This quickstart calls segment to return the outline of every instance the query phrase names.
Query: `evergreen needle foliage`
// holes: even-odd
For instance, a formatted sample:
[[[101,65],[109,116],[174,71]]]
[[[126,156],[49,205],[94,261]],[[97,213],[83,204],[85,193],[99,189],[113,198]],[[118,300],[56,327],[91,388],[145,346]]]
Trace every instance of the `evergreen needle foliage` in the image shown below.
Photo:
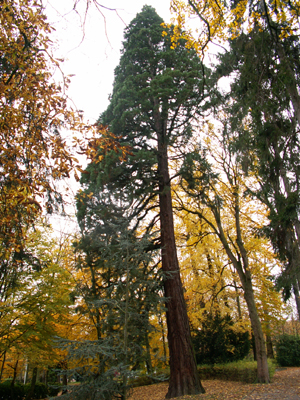
[[[147,235],[139,238],[130,227],[132,220],[128,213],[128,209],[119,206],[118,211],[123,213],[124,217],[117,213],[112,215],[110,220],[100,221],[93,227],[83,230],[81,239],[75,245],[78,258],[78,267],[85,278],[78,282],[76,295],[81,301],[78,307],[78,311],[87,316],[93,325],[93,340],[60,340],[60,347],[68,350],[69,377],[77,380],[81,384],[68,387],[67,398],[95,398],[99,399],[126,398],[126,394],[129,387],[129,379],[147,368],[151,373],[151,360],[149,346],[149,334],[153,329],[150,323],[150,318],[162,302],[161,293],[162,276],[153,259],[155,253],[146,251],[152,243]]]
[[[231,147],[246,174],[254,174],[260,183],[254,188],[249,188],[249,192],[269,207],[269,223],[260,233],[268,236],[272,241],[274,250],[285,264],[285,269],[276,282],[279,289],[283,289],[284,298],[288,299],[292,292],[299,298],[299,206],[299,117],[295,104],[294,89],[300,82],[300,66],[299,59],[300,51],[298,38],[293,35],[284,38],[278,43],[278,36],[284,27],[273,25],[273,34],[268,31],[255,28],[248,34],[242,34],[236,39],[230,41],[230,51],[220,57],[221,62],[216,72],[222,76],[230,76],[233,72],[235,77],[231,85],[231,90],[225,97],[222,106],[228,113],[228,118],[226,126],[232,137]]]
[[[175,161],[180,164],[193,132],[193,122],[199,113],[207,95],[205,70],[195,51],[185,47],[185,41],[181,41],[175,49],[171,48],[171,29],[164,30],[163,21],[151,7],[145,6],[125,30],[125,38],[120,62],[116,69],[113,91],[107,110],[100,115],[99,123],[107,127],[108,135],[115,144],[109,148],[99,147],[94,161],[87,168],[81,179],[83,189],[78,196],[78,220],[83,231],[82,248],[88,256],[90,250],[97,242],[96,232],[104,226],[113,219],[118,225],[125,215],[119,205],[124,204],[130,219],[127,229],[132,229],[132,237],[151,236],[146,252],[153,252],[156,248],[161,248],[164,292],[168,299],[167,306],[168,339],[170,355],[170,386],[168,397],[203,392],[198,376],[191,342],[189,326],[178,265],[174,232],[171,192],[170,162]],[[120,241],[113,245],[122,232],[118,232],[107,245],[118,253],[122,246]],[[152,276],[145,270],[148,283],[157,279],[152,272]],[[106,267],[107,277],[112,273],[120,274],[120,270],[112,270]],[[108,298],[114,292],[107,287]],[[132,344],[140,338],[132,336]],[[137,275],[136,282],[142,277]],[[129,364],[134,365],[132,358]]]

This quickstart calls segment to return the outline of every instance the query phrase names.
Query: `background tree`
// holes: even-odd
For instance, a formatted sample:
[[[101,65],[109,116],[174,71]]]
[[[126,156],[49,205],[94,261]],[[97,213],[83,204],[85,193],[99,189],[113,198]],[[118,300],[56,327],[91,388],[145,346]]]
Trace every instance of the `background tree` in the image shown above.
[[[236,361],[245,358],[249,353],[251,344],[249,332],[246,330],[234,330],[234,322],[229,314],[222,316],[219,310],[215,312],[207,313],[205,311],[201,329],[194,332],[193,340],[197,362],[200,364],[207,364],[224,363],[232,361]]]
[[[182,208],[198,217],[201,223],[206,225],[215,236],[222,244],[227,255],[229,261],[234,267],[239,277],[243,290],[255,339],[258,368],[258,382],[269,382],[265,341],[255,295],[252,276],[256,257],[255,252],[260,252],[262,248],[254,246],[255,240],[249,231],[250,226],[260,226],[257,206],[253,204],[258,222],[251,220],[251,213],[248,208],[252,201],[244,195],[245,187],[239,166],[230,150],[230,134],[225,135],[219,140],[215,134],[218,145],[214,147],[214,153],[209,152],[215,161],[215,169],[208,163],[205,151],[200,149],[187,155],[186,160],[182,168],[183,177],[180,184],[190,199],[185,204],[182,198]],[[207,144],[210,149],[213,136],[211,130]]]
[[[125,158],[104,151],[100,148],[98,152],[98,162],[90,165],[82,178],[87,186],[91,183],[90,196],[95,192],[107,191],[113,195],[122,192],[122,199],[134,203],[135,208],[132,214],[137,226],[149,219],[147,230],[155,230],[159,212],[160,228],[160,244],[162,251],[162,268],[165,274],[164,283],[165,295],[168,299],[167,308],[168,341],[170,353],[170,365],[171,373],[168,397],[203,392],[197,373],[191,342],[188,320],[183,296],[175,243],[170,185],[171,179],[169,171],[169,153],[179,156],[187,144],[192,131],[191,124],[205,95],[204,86],[203,66],[194,51],[188,51],[182,43],[174,52],[170,47],[169,35],[163,37],[162,21],[151,7],[145,7],[131,23],[125,32],[124,47],[119,65],[115,71],[115,82],[110,104],[105,112],[100,116],[99,123],[106,125],[117,136],[121,146],[128,146],[130,150]]]
[[[80,362],[75,370],[76,374],[80,374],[84,384],[70,395],[82,396],[84,392],[94,392],[102,398],[110,398],[119,394],[125,399],[129,379],[132,373],[137,374],[146,365],[148,373],[152,374],[152,364],[150,352],[149,335],[153,328],[150,323],[150,316],[155,313],[158,305],[164,300],[160,298],[162,277],[157,267],[157,263],[151,259],[156,254],[148,250],[152,245],[147,235],[137,236],[137,232],[131,228],[132,219],[126,206],[115,205],[114,207],[103,200],[107,197],[107,193],[98,193],[89,198],[82,191],[78,197],[81,220],[82,235],[76,246],[78,267],[81,273],[77,286],[77,293],[84,301],[79,311],[89,316],[94,328],[94,341],[80,343],[80,351],[76,351],[77,342],[71,345],[70,358],[81,360],[85,357],[84,364]],[[84,351],[93,343],[97,351],[92,355],[91,351]],[[90,218],[90,216],[105,214],[105,220]],[[85,214],[82,209],[88,210]]]
[[[38,375],[46,375],[47,369],[54,366],[65,356],[56,349],[54,341],[55,336],[67,336],[69,326],[77,323],[71,310],[72,303],[70,295],[74,286],[68,269],[73,268],[72,263],[73,258],[70,243],[58,243],[57,239],[48,239],[54,233],[50,228],[42,225],[27,233],[26,249],[30,255],[19,273],[14,285],[9,288],[1,302],[0,313],[1,333],[0,347],[2,362],[1,377],[11,376],[11,366],[14,366],[16,377],[23,376],[26,381],[30,373],[32,377],[32,385],[33,391]],[[37,259],[39,268],[37,268]]]
[[[55,185],[57,180],[68,176],[77,162],[70,148],[60,133],[61,129],[66,128],[74,131],[81,128],[84,133],[83,125],[74,111],[69,108],[65,91],[68,85],[68,79],[64,79],[63,87],[54,83],[52,76],[59,62],[51,57],[51,41],[49,36],[52,30],[47,22],[42,2],[30,0],[19,2],[12,0],[4,0],[0,6],[0,39],[1,43],[0,62],[0,163],[1,167],[0,184],[0,282],[4,291],[4,281],[11,282],[20,265],[24,250],[23,240],[28,226],[41,214],[42,209],[50,212],[62,204],[62,195]]]
[[[299,237],[300,229],[298,213],[299,209],[299,142],[298,138],[299,124],[296,115],[293,111],[291,97],[287,82],[289,78],[286,74],[286,66],[280,63],[271,35],[264,31],[254,30],[248,35],[240,35],[238,39],[232,41],[230,51],[222,56],[218,70],[224,77],[237,72],[231,85],[231,89],[227,96],[231,103],[228,107],[230,129],[234,132],[234,141],[232,145],[241,162],[246,173],[255,175],[258,183],[256,186],[249,187],[249,191],[267,206],[269,210],[269,223],[265,225],[264,232],[272,241],[274,250],[285,264],[284,270],[277,282],[279,288],[284,288],[284,299],[289,298],[293,290],[299,314],[300,310],[299,295]],[[297,37],[290,36],[280,41],[298,82],[299,70],[299,45]],[[257,81],[257,72],[260,77]]]
[[[181,273],[185,290],[185,296],[187,303],[189,319],[193,330],[197,330],[201,326],[203,313],[206,312],[210,314],[216,311],[221,312],[222,317],[229,314],[233,317],[235,321],[247,320],[247,312],[240,298],[242,293],[238,278],[235,272],[231,267],[221,242],[216,239],[214,234],[206,223],[196,218],[194,214],[182,210],[182,204],[189,201],[185,194],[180,192],[178,188],[177,192],[178,200],[174,202],[175,206],[178,210],[176,213],[177,220],[176,233],[177,240],[180,247],[181,269]],[[205,215],[209,220],[213,220],[213,216],[208,208]]]
[[[270,1],[235,1],[229,2],[223,1],[216,3],[214,1],[207,3],[202,0],[189,0],[183,1],[175,0],[171,0],[171,9],[174,13],[177,24],[173,37],[174,45],[179,37],[184,37],[188,42],[188,47],[194,47],[201,55],[206,50],[209,44],[224,44],[228,39],[232,39],[238,36],[242,33],[257,28],[268,31],[272,37],[273,43],[276,47],[282,63],[286,62],[284,50],[280,48],[282,39],[298,34],[299,12],[299,4],[295,1],[287,3],[283,2],[276,4]],[[189,24],[190,16],[195,16],[198,20],[198,25],[197,29],[190,29]],[[288,77],[293,79],[293,72],[289,67],[287,73]],[[288,90],[295,92],[291,87],[292,82],[290,82]],[[296,110],[298,106],[293,102],[293,106]],[[296,93],[293,100],[298,101]]]

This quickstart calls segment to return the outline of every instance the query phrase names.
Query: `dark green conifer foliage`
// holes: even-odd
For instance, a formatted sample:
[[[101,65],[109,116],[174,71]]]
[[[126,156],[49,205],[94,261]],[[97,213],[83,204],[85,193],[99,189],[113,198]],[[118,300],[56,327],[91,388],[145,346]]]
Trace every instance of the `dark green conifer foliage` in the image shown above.
[[[265,227],[264,231],[271,239],[276,252],[286,264],[285,270],[278,280],[278,287],[284,289],[285,298],[289,298],[292,289],[299,301],[300,242],[299,207],[299,175],[300,171],[299,150],[299,126],[296,113],[292,105],[289,76],[287,72],[287,62],[292,68],[296,84],[300,85],[300,50],[298,38],[292,36],[281,41],[281,48],[285,55],[284,63],[279,57],[274,39],[267,31],[260,32],[257,28],[248,35],[242,35],[230,43],[230,51],[222,56],[218,71],[223,77],[234,73],[230,92],[227,97],[231,99],[231,103],[227,110],[230,116],[228,127],[234,134],[235,138],[232,148],[238,157],[245,172],[253,171],[259,178],[262,185],[253,193],[270,208],[269,225]],[[300,318],[300,303],[298,302],[298,312]]]
[[[183,41],[174,49],[170,49],[171,43],[168,33],[164,34],[163,21],[151,7],[145,6],[125,31],[125,38],[120,62],[115,71],[115,80],[109,106],[99,119],[99,124],[105,125],[118,139],[119,144],[129,149],[124,159],[120,153],[99,148],[98,153],[99,162],[90,164],[82,178],[85,194],[94,193],[91,199],[81,197],[83,203],[79,204],[78,214],[80,223],[99,221],[106,218],[106,212],[110,213],[111,205],[99,212],[89,206],[94,202],[93,197],[105,192],[113,204],[122,201],[130,205],[133,230],[144,224],[147,233],[154,235],[149,251],[161,246],[162,268],[164,275],[164,290],[167,301],[167,318],[171,373],[168,397],[176,397],[182,395],[204,392],[198,376],[181,282],[175,242],[171,194],[171,179],[169,171],[169,162],[176,159],[179,163],[193,131],[192,124],[207,94],[204,83],[204,68],[195,52],[186,48]],[[160,226],[157,232],[158,221]]]
[[[300,338],[297,334],[296,336],[292,335],[285,334],[278,337],[276,343],[276,360],[279,365],[283,367],[300,367]]]
[[[160,295],[162,283],[161,274],[152,258],[156,253],[149,252],[150,238],[146,235],[137,238],[135,231],[130,228],[131,219],[127,205],[101,203],[106,197],[107,193],[100,193],[91,200],[86,198],[82,192],[78,197],[78,201],[85,199],[84,207],[88,206],[94,210],[95,219],[89,219],[87,212],[85,221],[81,220],[82,235],[80,239],[75,245],[77,254],[78,266],[91,280],[78,283],[76,295],[84,298],[85,306],[80,307],[77,311],[87,314],[94,325],[96,340],[76,340],[72,342],[66,340],[60,344],[68,350],[68,364],[77,366],[68,371],[68,375],[80,381],[80,385],[74,385],[64,397],[75,399],[95,398],[108,400],[114,398],[126,399],[131,377],[137,375],[141,369],[151,365],[148,348],[149,344],[148,335],[153,329],[150,323],[150,316],[156,312],[157,308],[163,300]],[[97,219],[97,211],[99,215],[106,212],[106,219]],[[147,371],[151,373],[151,366]]]
[[[234,323],[230,315],[221,316],[221,314],[218,310],[215,314],[206,314],[200,330],[193,332],[193,341],[198,365],[199,364],[205,364],[226,363],[242,359],[248,355],[251,344],[248,331],[240,332],[232,330]]]

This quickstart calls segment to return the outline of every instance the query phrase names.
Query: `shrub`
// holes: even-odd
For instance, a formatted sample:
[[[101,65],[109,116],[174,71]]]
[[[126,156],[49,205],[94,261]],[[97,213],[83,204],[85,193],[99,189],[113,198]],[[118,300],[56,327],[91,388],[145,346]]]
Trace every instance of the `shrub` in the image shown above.
[[[64,387],[64,385],[59,383],[53,383],[48,385],[48,394],[50,397],[54,397],[58,395],[58,394]]]
[[[48,390],[47,386],[43,383],[39,382],[36,382],[33,394],[33,398],[36,399],[42,399],[46,398],[48,394]],[[28,384],[24,385],[25,394],[27,394],[29,392],[31,385],[30,383],[26,383]]]
[[[283,367],[300,367],[300,337],[291,335],[284,334],[278,338],[275,345],[276,349],[276,359],[278,364]]]
[[[13,382],[11,380],[7,380],[2,383],[0,383],[0,400],[22,400],[24,396],[25,392],[24,389],[24,385],[21,384],[17,382],[15,382],[12,392],[11,382]]]
[[[12,394],[12,390],[11,385],[12,380],[7,380],[0,384],[0,400],[20,400],[24,399],[30,389],[30,383],[24,385],[19,382],[15,382]],[[34,389],[33,398],[36,399],[42,399],[46,398],[48,394],[48,390],[46,385],[37,381]]]
[[[204,319],[202,325],[201,330],[193,332],[193,342],[197,363],[198,364],[206,364],[225,363],[239,360],[244,358],[249,354],[251,344],[248,331],[236,331],[233,329],[234,323],[230,315],[221,316],[220,312],[217,311],[215,314],[204,314]]]

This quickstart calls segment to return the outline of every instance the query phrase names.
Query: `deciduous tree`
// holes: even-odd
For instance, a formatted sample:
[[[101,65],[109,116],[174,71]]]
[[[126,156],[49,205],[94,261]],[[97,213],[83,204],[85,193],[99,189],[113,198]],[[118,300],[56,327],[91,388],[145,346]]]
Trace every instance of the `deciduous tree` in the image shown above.
[[[68,336],[69,326],[77,323],[70,308],[72,304],[70,295],[75,285],[70,274],[73,259],[70,244],[66,240],[63,246],[54,239],[49,238],[53,233],[50,228],[39,226],[27,233],[27,249],[29,257],[23,263],[22,269],[19,273],[13,285],[10,286],[1,302],[0,313],[0,352],[3,363],[3,367],[6,366],[6,372],[9,358],[18,359],[18,368],[25,368],[25,363],[30,368],[36,368],[42,370],[57,364],[63,356],[55,347],[54,336]]]
[[[206,224],[210,232],[221,242],[229,261],[234,267],[239,277],[243,290],[255,339],[258,368],[258,382],[269,382],[269,377],[265,341],[258,309],[253,280],[256,253],[263,249],[255,247],[251,242],[250,227],[259,226],[264,219],[259,217],[258,207],[243,195],[245,188],[239,166],[230,150],[230,135],[224,134],[223,138],[217,142],[219,147],[214,146],[214,153],[210,152],[216,163],[214,168],[208,162],[204,151],[199,150],[188,154],[182,169],[183,178],[181,182],[182,187],[190,198],[185,204],[182,198],[182,208],[188,212],[198,217],[200,224]],[[257,222],[251,219],[251,212],[247,208],[251,204],[256,213]],[[212,138],[214,132],[210,132],[207,145],[212,146],[209,142]]]
[[[12,0],[3,0],[0,5],[0,40],[1,44],[0,61],[0,219],[0,263],[0,280],[3,288],[3,281],[13,279],[13,274],[18,268],[18,260],[22,257],[24,236],[27,228],[41,213],[42,209],[52,212],[57,205],[62,205],[62,195],[54,183],[59,179],[67,177],[77,162],[72,151],[60,133],[62,129],[84,130],[79,117],[68,105],[66,91],[69,79],[64,78],[62,85],[55,84],[52,77],[60,62],[51,56],[51,28],[47,22],[42,2],[34,0],[27,0],[20,2]],[[7,267],[7,260],[15,261],[15,267],[9,271]]]

